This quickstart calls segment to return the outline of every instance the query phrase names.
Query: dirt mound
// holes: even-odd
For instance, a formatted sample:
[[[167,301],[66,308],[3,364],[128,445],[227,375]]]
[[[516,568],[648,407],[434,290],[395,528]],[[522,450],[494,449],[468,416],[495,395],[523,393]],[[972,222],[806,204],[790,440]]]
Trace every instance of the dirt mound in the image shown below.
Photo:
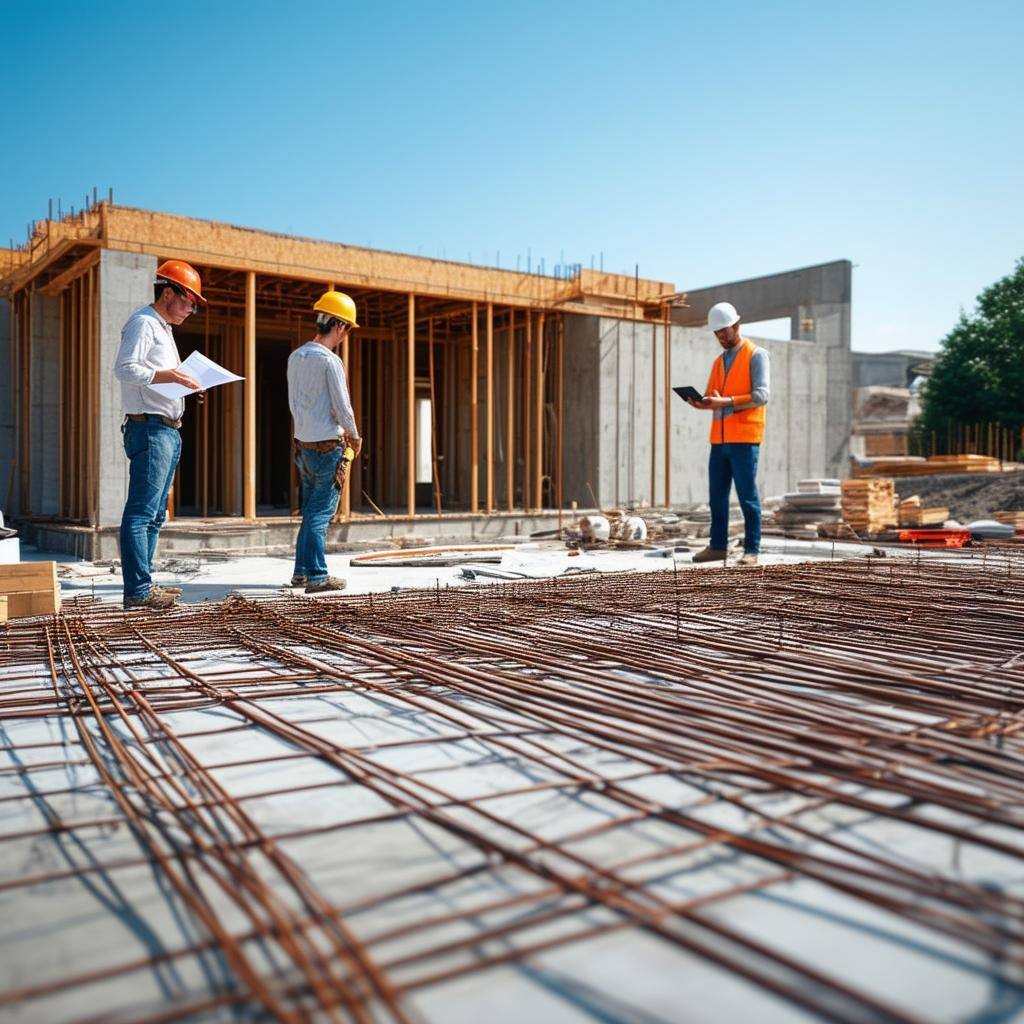
[[[950,508],[950,516],[965,524],[970,521],[990,517],[995,511],[1024,510],[1024,472],[993,474],[957,474],[896,478],[895,483],[897,494],[901,500],[916,494],[921,498],[922,505],[928,507],[944,506]]]

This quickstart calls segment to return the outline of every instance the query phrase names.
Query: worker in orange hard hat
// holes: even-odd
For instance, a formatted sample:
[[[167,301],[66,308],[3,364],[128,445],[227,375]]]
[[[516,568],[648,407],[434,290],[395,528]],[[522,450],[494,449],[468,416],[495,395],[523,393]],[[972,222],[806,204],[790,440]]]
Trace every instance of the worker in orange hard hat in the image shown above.
[[[152,568],[159,532],[166,516],[167,499],[181,450],[180,429],[185,406],[184,397],[170,397],[153,389],[152,385],[179,385],[202,398],[199,382],[180,368],[181,361],[172,328],[181,324],[202,304],[206,305],[199,273],[189,263],[174,259],[163,262],[157,269],[152,303],[137,310],[124,325],[114,371],[121,385],[125,416],[122,428],[124,447],[130,466],[127,496],[120,527],[120,544],[124,589],[124,607],[162,610],[173,606],[181,592],[176,588],[160,588],[152,582]]]
[[[343,590],[346,581],[328,575],[326,560],[326,531],[337,508],[349,461],[357,456],[362,444],[355,420],[346,379],[345,367],[335,352],[349,332],[358,326],[356,305],[349,295],[331,290],[322,295],[312,307],[316,314],[316,337],[294,351],[288,359],[287,372],[289,403],[294,423],[294,451],[302,488],[302,522],[296,543],[295,565],[291,585],[304,587],[307,593]]]
[[[184,299],[192,298],[192,313],[197,309],[197,303],[204,306],[208,303],[202,294],[200,277],[196,270],[188,263],[180,260],[167,260],[157,268],[156,288],[170,287],[175,294]],[[159,300],[159,290],[156,298]]]

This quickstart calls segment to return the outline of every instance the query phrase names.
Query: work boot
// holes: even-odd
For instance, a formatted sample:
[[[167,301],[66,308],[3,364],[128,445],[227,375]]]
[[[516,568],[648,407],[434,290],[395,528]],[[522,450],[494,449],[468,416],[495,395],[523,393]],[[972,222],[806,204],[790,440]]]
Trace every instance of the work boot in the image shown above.
[[[758,554],[755,553],[745,552],[738,560],[736,564],[740,566],[754,566],[758,565]]]
[[[317,593],[321,593],[344,590],[347,585],[346,580],[329,576],[325,580],[320,583],[307,585],[305,588],[305,593],[310,594]]]
[[[155,611],[163,611],[172,608],[176,602],[177,598],[166,592],[160,592],[154,587],[147,596],[140,598],[133,598],[125,597],[123,601],[123,610],[144,609]]]
[[[178,599],[182,594],[182,588],[171,586],[166,587],[153,584],[151,588],[151,594],[166,594]]]
[[[727,550],[723,549],[719,549],[707,547],[692,556],[692,563],[703,563],[717,561],[725,561],[727,558]]]
[[[288,586],[292,588],[306,588],[308,581],[308,577],[304,575],[300,575],[294,574]]]

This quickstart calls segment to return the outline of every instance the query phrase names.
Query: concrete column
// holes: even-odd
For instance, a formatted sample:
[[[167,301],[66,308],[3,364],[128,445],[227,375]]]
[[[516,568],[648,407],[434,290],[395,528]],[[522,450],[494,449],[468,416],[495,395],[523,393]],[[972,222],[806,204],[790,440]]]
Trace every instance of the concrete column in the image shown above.
[[[127,493],[128,463],[123,450],[121,428],[123,409],[120,384],[114,376],[114,366],[120,343],[121,328],[134,311],[152,302],[157,260],[152,256],[104,249],[101,253],[99,287],[99,481],[98,526],[115,526],[119,524]]]
[[[16,456],[15,449],[15,387],[12,345],[12,309],[9,300],[0,298],[0,444],[0,510],[8,517],[12,509],[2,507],[7,495],[7,486],[12,465]],[[13,499],[9,504],[14,505]],[[12,488],[12,500],[14,495]]]
[[[60,408],[60,300],[35,291],[31,296],[30,378],[29,449],[32,461],[29,507],[34,515],[56,515],[59,511],[59,462],[61,421]]]

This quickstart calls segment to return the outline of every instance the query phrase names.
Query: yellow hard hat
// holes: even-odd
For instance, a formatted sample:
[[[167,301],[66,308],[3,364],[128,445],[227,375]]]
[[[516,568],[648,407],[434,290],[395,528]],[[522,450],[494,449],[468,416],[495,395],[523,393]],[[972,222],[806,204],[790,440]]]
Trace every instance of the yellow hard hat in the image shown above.
[[[328,314],[350,324],[353,327],[359,327],[356,318],[356,305],[352,298],[346,294],[336,291],[326,291],[313,306],[314,311]]]

